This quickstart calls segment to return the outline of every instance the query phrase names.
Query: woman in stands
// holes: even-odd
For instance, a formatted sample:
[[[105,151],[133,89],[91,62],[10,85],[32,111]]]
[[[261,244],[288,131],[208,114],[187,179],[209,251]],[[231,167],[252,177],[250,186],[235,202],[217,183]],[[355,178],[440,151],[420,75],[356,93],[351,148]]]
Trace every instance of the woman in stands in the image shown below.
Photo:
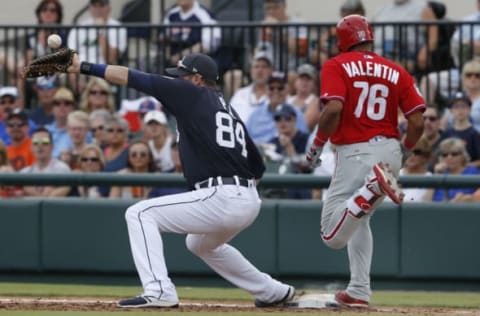
[[[81,110],[87,113],[90,113],[96,110],[101,109],[105,109],[111,113],[115,113],[115,103],[112,91],[110,84],[106,81],[100,78],[91,78],[88,82],[81,96],[79,105]]]

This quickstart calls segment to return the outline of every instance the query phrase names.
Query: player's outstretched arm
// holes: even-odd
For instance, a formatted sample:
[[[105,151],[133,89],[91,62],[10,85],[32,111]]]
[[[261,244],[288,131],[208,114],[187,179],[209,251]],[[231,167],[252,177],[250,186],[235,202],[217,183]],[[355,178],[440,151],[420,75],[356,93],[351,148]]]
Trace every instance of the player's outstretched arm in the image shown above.
[[[128,68],[123,66],[111,65],[97,64],[93,64],[86,62],[80,62],[77,54],[74,55],[71,66],[66,70],[70,73],[81,73],[87,75],[92,75],[96,76],[101,77],[113,84],[123,85],[127,85],[128,81]]]

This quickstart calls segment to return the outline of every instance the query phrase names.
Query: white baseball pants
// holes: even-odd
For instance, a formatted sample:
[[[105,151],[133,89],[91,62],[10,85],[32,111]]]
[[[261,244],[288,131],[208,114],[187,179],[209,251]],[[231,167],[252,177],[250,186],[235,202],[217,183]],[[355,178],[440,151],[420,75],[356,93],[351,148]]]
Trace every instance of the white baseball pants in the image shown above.
[[[187,248],[199,257],[216,272],[231,283],[247,291],[262,301],[269,302],[278,300],[283,298],[288,289],[288,285],[282,283],[261,272],[255,267],[236,249],[226,243],[236,236],[241,231],[253,223],[260,210],[261,202],[255,186],[249,188],[237,185],[220,185],[179,194],[164,196],[139,202],[128,208],[126,214],[130,243],[134,261],[144,289],[144,295],[153,296],[166,301],[178,301],[178,296],[174,285],[168,276],[167,268],[165,262],[161,232],[169,232],[187,234],[186,241]]]

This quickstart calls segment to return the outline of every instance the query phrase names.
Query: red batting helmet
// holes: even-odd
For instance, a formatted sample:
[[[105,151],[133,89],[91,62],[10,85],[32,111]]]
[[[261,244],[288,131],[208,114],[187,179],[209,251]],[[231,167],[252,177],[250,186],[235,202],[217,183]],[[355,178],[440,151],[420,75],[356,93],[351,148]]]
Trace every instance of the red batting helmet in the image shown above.
[[[348,15],[341,19],[336,26],[337,42],[338,47],[341,52],[345,52],[355,45],[367,42],[373,42],[373,31],[370,25],[365,17],[360,15]]]

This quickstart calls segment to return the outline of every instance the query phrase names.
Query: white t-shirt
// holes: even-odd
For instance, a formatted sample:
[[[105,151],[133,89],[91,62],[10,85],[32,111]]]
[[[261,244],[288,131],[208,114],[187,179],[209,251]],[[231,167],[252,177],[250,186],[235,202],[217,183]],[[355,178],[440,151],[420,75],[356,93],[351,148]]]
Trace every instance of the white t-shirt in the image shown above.
[[[164,145],[159,151],[155,148],[153,140],[148,141],[149,146],[153,154],[154,160],[159,172],[165,172],[170,170],[174,168],[174,164],[171,157],[171,150],[172,138],[170,135],[166,140]]]
[[[103,29],[101,27],[95,28],[95,24],[93,18],[88,19],[77,24],[82,27],[87,26],[92,26],[88,28],[72,28],[68,37],[68,47],[77,50],[80,61],[86,61],[94,63],[106,63],[106,62],[100,50],[97,38],[97,33]],[[107,41],[109,46],[118,49],[120,54],[126,50],[127,44],[127,33],[125,28],[115,28],[108,28],[107,35]],[[119,26],[122,24],[116,20],[109,18],[105,26]]]
[[[49,163],[45,168],[41,169],[40,169],[36,163],[30,166],[24,168],[20,170],[20,173],[70,173],[71,171],[70,167],[68,165],[61,161],[55,158],[52,158]]]
[[[232,97],[230,103],[233,108],[237,113],[242,121],[245,123],[247,122],[251,114],[254,110],[258,108],[258,106],[264,103],[268,100],[267,94],[263,95],[258,100],[253,90],[253,85],[248,85],[248,86],[238,89]]]

